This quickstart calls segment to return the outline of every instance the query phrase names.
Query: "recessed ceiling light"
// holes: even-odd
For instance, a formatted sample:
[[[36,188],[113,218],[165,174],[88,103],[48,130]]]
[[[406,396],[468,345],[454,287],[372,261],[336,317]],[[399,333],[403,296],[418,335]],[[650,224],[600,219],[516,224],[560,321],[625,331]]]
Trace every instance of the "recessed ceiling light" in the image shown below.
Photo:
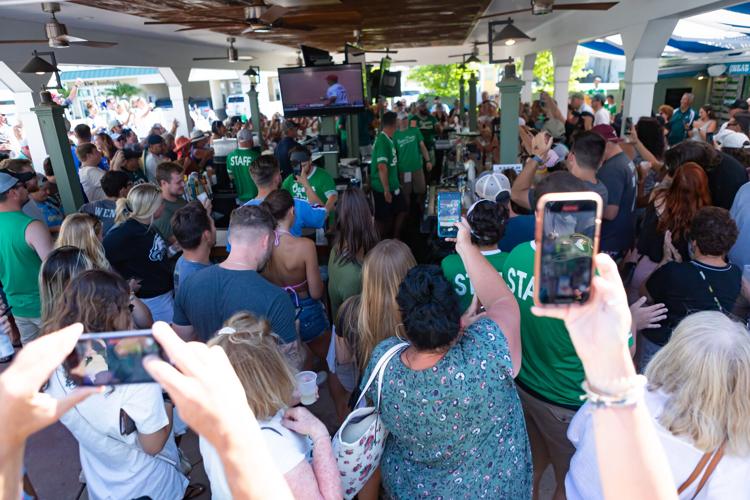
[[[449,15],[453,15],[454,13],[454,11],[446,10],[442,10],[444,11],[439,11],[439,14],[442,15],[448,16]]]
[[[79,20],[92,20],[95,18],[91,16],[81,16],[83,17],[78,17]]]

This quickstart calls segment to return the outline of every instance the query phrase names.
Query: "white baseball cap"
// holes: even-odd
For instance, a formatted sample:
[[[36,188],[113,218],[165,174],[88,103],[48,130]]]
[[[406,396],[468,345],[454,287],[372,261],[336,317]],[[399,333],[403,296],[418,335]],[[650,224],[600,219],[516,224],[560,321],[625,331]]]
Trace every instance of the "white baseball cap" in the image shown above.
[[[734,148],[732,149],[750,148],[750,138],[744,134],[739,132],[731,131],[728,133],[724,133],[715,139],[717,144],[720,148]]]
[[[484,172],[475,180],[474,190],[477,197],[483,199],[495,202],[499,195],[504,192],[511,193],[511,184],[508,178],[504,174],[497,172]]]

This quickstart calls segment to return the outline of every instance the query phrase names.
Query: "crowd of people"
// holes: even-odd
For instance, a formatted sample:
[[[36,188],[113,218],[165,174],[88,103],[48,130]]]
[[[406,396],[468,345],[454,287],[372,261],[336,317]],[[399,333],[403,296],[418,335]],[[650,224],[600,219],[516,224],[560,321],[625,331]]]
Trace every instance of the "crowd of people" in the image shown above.
[[[371,115],[372,149],[363,184],[341,185],[299,141],[315,129],[317,121],[265,120],[260,135],[239,120],[213,123],[210,134],[196,129],[186,138],[155,125],[143,136],[119,125],[95,135],[87,125],[76,125],[71,150],[86,202],[77,213],[63,214],[54,175],[62,167],[45,162],[45,175],[37,174],[27,159],[8,159],[0,163],[0,280],[3,287],[2,331],[22,350],[0,378],[1,418],[13,423],[10,438],[0,438],[1,491],[11,491],[22,470],[16,456],[28,434],[59,418],[79,443],[82,477],[92,498],[194,498],[207,486],[191,482],[178,445],[189,428],[200,434],[200,450],[213,498],[414,498],[539,498],[542,476],[551,466],[555,498],[750,498],[745,484],[750,468],[750,334],[750,195],[747,102],[735,101],[724,125],[708,105],[696,112],[687,93],[676,110],[666,107],[628,127],[607,96],[571,94],[566,117],[549,94],[524,107],[519,121],[520,171],[496,171],[500,109],[487,94],[478,107],[480,135],[468,152],[485,170],[468,188],[473,204],[464,207],[455,240],[438,242],[444,252],[424,254],[413,249],[413,215],[421,219],[428,185],[439,183],[450,156],[435,149],[435,141],[463,125],[464,111],[420,100],[410,108],[400,101]],[[594,191],[603,201],[600,251],[592,298],[583,306],[548,309],[534,306],[535,212],[543,194]],[[161,384],[121,385],[103,391],[78,387],[63,360],[81,332],[107,332],[151,328],[174,364],[148,359],[144,368]],[[361,471],[368,483],[359,491],[347,491],[330,433],[366,402],[376,403],[387,437],[380,461]],[[224,160],[238,199],[228,225],[226,255],[219,248],[210,192],[219,166],[211,145],[224,138],[235,138],[238,146]],[[316,372],[320,394],[331,394],[308,408],[302,405],[298,374]],[[191,187],[194,173],[202,180],[201,195]],[[41,385],[45,396],[29,398]],[[379,371],[380,383],[366,384]]]

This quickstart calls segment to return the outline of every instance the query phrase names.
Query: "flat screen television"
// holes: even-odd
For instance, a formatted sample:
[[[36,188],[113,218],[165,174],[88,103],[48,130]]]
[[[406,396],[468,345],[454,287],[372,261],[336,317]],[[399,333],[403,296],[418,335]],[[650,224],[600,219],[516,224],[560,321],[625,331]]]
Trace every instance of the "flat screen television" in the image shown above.
[[[331,65],[333,62],[330,53],[324,50],[309,46],[303,45],[299,45],[305,66],[314,66]]]
[[[324,66],[285,68],[279,68],[278,71],[284,116],[289,117],[316,116],[325,116],[355,113],[363,111],[365,106],[362,76],[362,65],[358,63]]]

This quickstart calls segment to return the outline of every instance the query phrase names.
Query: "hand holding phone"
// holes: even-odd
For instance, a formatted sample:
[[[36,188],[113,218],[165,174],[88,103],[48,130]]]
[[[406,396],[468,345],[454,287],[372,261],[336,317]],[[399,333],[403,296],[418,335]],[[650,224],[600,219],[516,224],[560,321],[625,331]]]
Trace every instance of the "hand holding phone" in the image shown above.
[[[598,254],[600,224],[602,215],[602,198],[595,192],[575,192],[573,193],[552,193],[541,197],[537,206],[534,301],[537,306],[546,307],[570,304],[584,304],[590,297],[592,280],[594,273],[594,255]]]

